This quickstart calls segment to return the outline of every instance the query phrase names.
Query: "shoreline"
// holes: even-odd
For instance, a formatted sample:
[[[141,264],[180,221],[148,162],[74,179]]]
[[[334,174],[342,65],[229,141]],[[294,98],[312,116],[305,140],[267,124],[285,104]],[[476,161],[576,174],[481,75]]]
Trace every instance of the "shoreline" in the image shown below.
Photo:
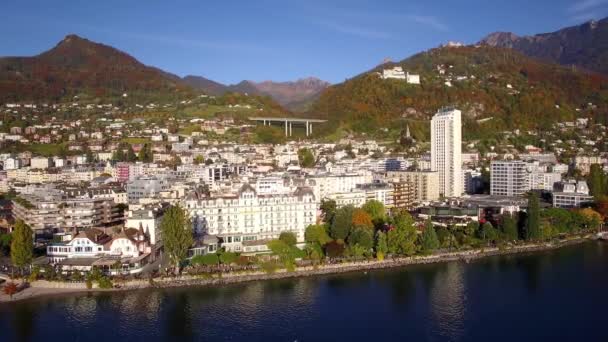
[[[239,273],[229,273],[212,276],[187,275],[176,278],[155,279],[152,283],[148,280],[135,280],[123,283],[119,282],[121,288],[103,289],[96,288],[87,289],[85,283],[50,282],[42,280],[31,283],[29,287],[14,295],[12,300],[1,292],[0,297],[0,305],[24,301],[37,298],[89,293],[94,294],[106,292],[132,291],[146,289],[197,287],[209,287],[242,283],[271,280],[317,276],[397,268],[412,265],[418,265],[442,263],[457,261],[469,262],[488,257],[505,255],[514,255],[547,251],[595,240],[593,236],[588,235],[551,243],[519,245],[504,249],[495,247],[443,253],[422,256],[402,257],[380,261],[374,259],[363,261],[320,265],[316,267],[312,266],[301,267],[292,272],[281,269],[273,273],[267,273],[263,271],[254,271]]]

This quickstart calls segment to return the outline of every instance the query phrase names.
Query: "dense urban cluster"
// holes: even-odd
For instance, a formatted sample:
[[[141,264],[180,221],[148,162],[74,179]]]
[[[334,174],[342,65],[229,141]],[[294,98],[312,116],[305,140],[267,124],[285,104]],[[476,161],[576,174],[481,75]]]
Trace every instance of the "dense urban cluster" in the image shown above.
[[[23,272],[33,278],[97,281],[100,287],[111,286],[110,277],[121,275],[153,276],[160,273],[215,272],[254,268],[269,270],[328,262],[404,256],[492,246],[506,247],[524,240],[535,242],[562,238],[573,234],[598,232],[608,212],[606,158],[594,144],[606,135],[605,126],[592,124],[586,119],[555,124],[553,135],[530,132],[506,132],[493,141],[463,141],[461,110],[443,107],[432,117],[428,142],[415,140],[407,127],[398,142],[383,143],[351,135],[331,143],[313,136],[312,124],[323,126],[323,120],[230,117],[152,121],[135,118],[122,118],[110,113],[117,108],[97,105],[89,109],[103,111],[96,119],[73,120],[53,117],[48,123],[23,127],[15,122],[23,105],[8,105],[4,109],[12,121],[3,123],[0,181],[2,219],[0,250],[5,271]],[[258,143],[221,137],[256,134],[263,138],[266,130],[273,135],[285,133],[284,142]],[[299,123],[305,123],[305,136],[290,137]]]

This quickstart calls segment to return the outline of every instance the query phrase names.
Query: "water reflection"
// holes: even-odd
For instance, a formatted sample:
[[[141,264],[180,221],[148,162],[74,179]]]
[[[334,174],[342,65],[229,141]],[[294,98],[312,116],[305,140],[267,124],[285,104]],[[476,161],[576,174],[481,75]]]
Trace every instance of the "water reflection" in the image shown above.
[[[393,309],[400,312],[404,312],[414,305],[413,301],[415,297],[416,291],[415,270],[402,269],[404,270],[398,274],[390,271],[381,271],[375,274],[375,280],[379,288],[378,291],[383,294],[385,289],[391,294],[387,298]]]
[[[525,257],[517,259],[517,267],[521,271],[523,275],[524,285],[529,294],[536,294],[539,290],[541,283],[542,262],[542,258],[538,257]]]
[[[350,288],[355,288],[359,287],[363,284],[367,283],[370,280],[367,276],[367,272],[363,272],[357,273],[347,273],[340,276],[328,276],[324,278],[325,282],[329,290],[338,292]]]
[[[608,335],[601,324],[602,313],[608,305],[608,297],[602,285],[608,283],[608,245],[591,243],[548,252],[484,259],[468,264],[461,262],[407,267],[398,269],[297,279],[290,279],[205,288],[155,289],[142,291],[61,296],[0,305],[0,341],[57,340],[102,340],[125,341],[252,340],[309,341],[376,340],[399,341],[485,340],[490,335],[493,341],[531,341],[547,332],[566,340],[577,332],[584,332],[582,340],[608,341]],[[529,315],[543,319],[530,321]]]
[[[171,298],[165,298],[167,307],[166,318],[165,316],[166,324],[165,328],[167,333],[166,340],[170,339],[179,341],[192,340],[194,336],[192,320],[192,315],[189,297],[185,292],[176,295]]]
[[[32,337],[35,330],[35,319],[36,321],[35,307],[31,305],[18,305],[15,310],[14,314],[12,315],[14,332],[17,341],[28,341],[32,340]],[[1,334],[5,334],[8,332],[1,332]]]
[[[430,308],[436,328],[432,329],[441,336],[448,338],[450,340],[456,340],[463,335],[464,331],[465,312],[466,304],[466,293],[464,277],[464,272],[465,264],[458,262],[446,263],[446,267],[439,271],[435,272],[434,281],[430,291]]]

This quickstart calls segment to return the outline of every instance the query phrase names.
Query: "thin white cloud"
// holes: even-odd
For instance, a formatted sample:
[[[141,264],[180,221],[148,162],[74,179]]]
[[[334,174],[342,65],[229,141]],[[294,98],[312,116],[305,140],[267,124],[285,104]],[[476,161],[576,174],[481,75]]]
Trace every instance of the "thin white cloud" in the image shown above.
[[[140,39],[170,45],[174,45],[192,48],[199,48],[215,50],[233,50],[254,52],[265,51],[269,50],[258,45],[236,42],[228,42],[206,41],[171,36],[135,33],[127,33],[122,35],[136,39]]]
[[[581,0],[576,2],[566,9],[569,14],[569,21],[575,23],[586,22],[588,21],[602,18],[606,12],[608,3],[608,0]]]
[[[599,13],[595,12],[589,12],[585,13],[581,13],[571,16],[570,19],[573,22],[579,23],[580,22],[587,22],[591,20],[595,20],[600,18],[603,16]]]
[[[582,1],[577,1],[567,9],[571,12],[576,13],[585,12],[598,7],[608,4],[608,0],[580,0]]]
[[[407,22],[425,26],[437,31],[448,31],[449,27],[436,16],[414,14],[410,15],[405,15],[392,13],[374,12],[364,12],[351,10],[336,14],[331,20],[317,21],[320,25],[338,32],[368,39],[391,39],[395,37],[395,34],[387,30],[381,30],[368,27],[364,27],[358,24],[348,24],[344,21],[351,21],[359,23],[364,22],[383,23],[387,23],[394,28],[397,23],[401,24]],[[335,18],[343,17],[339,19]]]
[[[332,22],[322,22],[321,25],[337,32],[355,36],[363,38],[372,39],[389,39],[393,36],[388,32],[381,31],[369,28],[365,28],[360,26],[353,26],[340,23]]]
[[[436,30],[441,31],[446,31],[449,29],[447,25],[440,21],[440,19],[434,16],[416,15],[408,15],[407,18],[412,21],[416,23],[428,26]]]

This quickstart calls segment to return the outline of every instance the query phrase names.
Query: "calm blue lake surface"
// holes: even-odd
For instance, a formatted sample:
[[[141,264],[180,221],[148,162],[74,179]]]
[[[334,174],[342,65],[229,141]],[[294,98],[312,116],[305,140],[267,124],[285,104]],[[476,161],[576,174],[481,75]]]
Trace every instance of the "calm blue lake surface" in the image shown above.
[[[186,341],[190,340],[211,341],[528,341],[608,341],[608,243],[590,242],[557,250],[525,255],[493,257],[468,263],[458,262],[408,267],[374,272],[231,285],[220,288],[196,288],[153,290],[125,293],[68,295],[0,305],[0,341]]]

